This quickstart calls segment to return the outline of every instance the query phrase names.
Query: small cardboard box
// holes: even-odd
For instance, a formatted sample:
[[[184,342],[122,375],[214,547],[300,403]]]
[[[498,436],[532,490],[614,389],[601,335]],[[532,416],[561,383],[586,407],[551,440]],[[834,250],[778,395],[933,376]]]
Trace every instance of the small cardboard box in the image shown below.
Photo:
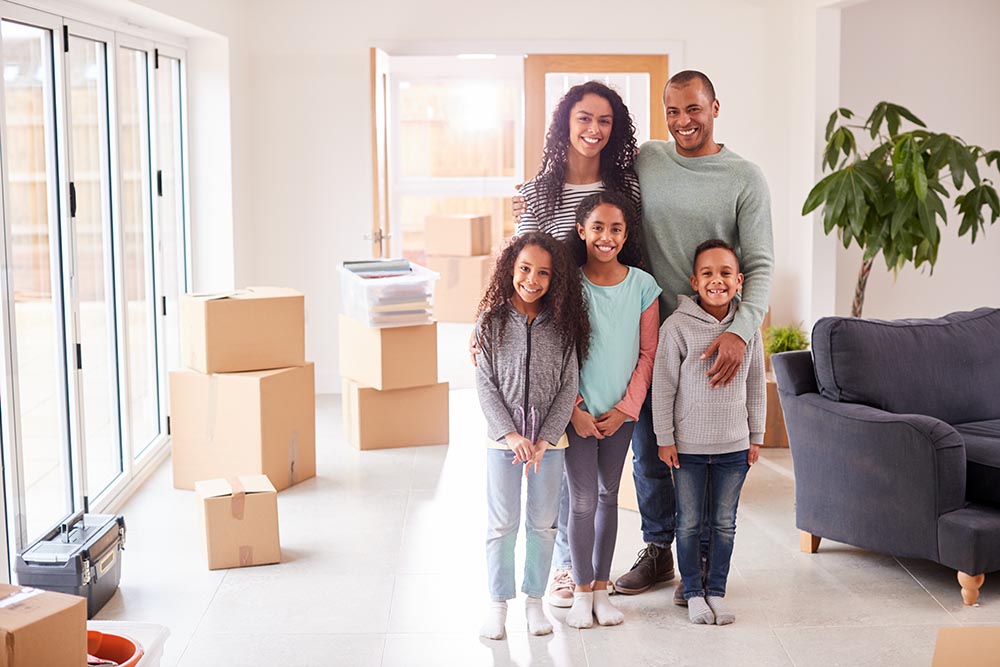
[[[486,215],[452,214],[436,214],[426,217],[425,224],[424,246],[427,255],[442,255],[465,256],[488,255],[491,251],[491,217]]]
[[[315,404],[314,367],[311,362],[301,367],[226,374],[205,374],[194,371],[175,371],[170,373],[170,404],[174,487],[192,490],[196,480],[266,473],[278,491],[315,475]]]
[[[198,496],[209,570],[269,564],[280,562],[280,547],[276,490],[265,475],[249,475],[222,479],[200,480],[194,484]]]
[[[939,629],[932,660],[932,667],[995,667],[998,663],[998,656],[1000,656],[1000,626],[988,626],[984,627],[944,627]]]
[[[440,278],[436,284],[434,300],[434,311],[437,321],[454,322],[476,322],[476,311],[484,290],[488,283],[493,263],[493,255],[486,255],[470,257],[434,256],[428,255],[426,263],[428,268],[440,274]]]
[[[339,350],[341,375],[366,386],[381,390],[389,390],[437,384],[437,323],[416,326],[385,328],[372,328],[344,315],[339,316]]]
[[[229,293],[182,296],[180,301],[181,359],[186,366],[204,373],[236,372],[299,366],[305,364],[304,297],[300,292],[288,288],[268,287],[253,287]]]
[[[0,584],[0,648],[0,667],[82,666],[87,664],[87,602],[85,598],[31,588],[4,584]]]
[[[342,416],[345,437],[358,449],[367,450],[413,446],[447,444],[449,440],[449,406],[448,383],[444,382],[421,387],[383,391],[364,386],[345,378],[342,387]]]

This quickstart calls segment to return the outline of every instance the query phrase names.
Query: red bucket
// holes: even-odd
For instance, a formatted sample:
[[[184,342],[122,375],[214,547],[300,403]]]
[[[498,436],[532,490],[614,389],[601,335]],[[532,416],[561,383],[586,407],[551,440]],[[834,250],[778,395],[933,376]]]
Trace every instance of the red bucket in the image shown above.
[[[88,654],[106,660],[110,660],[118,663],[120,667],[135,667],[144,655],[143,647],[136,641],[120,635],[99,632],[94,630],[88,630]]]

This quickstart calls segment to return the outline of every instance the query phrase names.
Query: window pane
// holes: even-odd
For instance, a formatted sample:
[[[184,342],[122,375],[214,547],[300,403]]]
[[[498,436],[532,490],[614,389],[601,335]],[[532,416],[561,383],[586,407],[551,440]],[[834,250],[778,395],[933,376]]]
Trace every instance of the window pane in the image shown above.
[[[86,451],[87,493],[93,499],[123,471],[121,442],[119,436],[118,378],[117,373],[113,289],[110,282],[112,261],[110,237],[110,163],[108,151],[107,66],[106,44],[72,35],[70,39],[69,65],[72,159],[77,208],[74,224],[77,258],[77,289],[79,300],[79,326],[83,363],[83,385],[82,406]]]
[[[510,81],[440,81],[436,82],[402,81],[399,94],[400,126],[401,177],[462,177],[477,176],[490,177],[515,176],[515,118],[519,111],[519,91],[516,84]]]
[[[424,236],[425,218],[432,214],[462,214],[491,215],[494,247],[498,244],[501,238],[511,236],[514,228],[511,213],[511,199],[498,197],[489,198],[410,196],[400,196],[403,237],[403,256],[418,263],[425,262]]]
[[[162,187],[162,196],[158,197],[158,222],[161,242],[163,267],[161,273],[163,277],[162,293],[168,304],[165,325],[165,337],[168,369],[180,368],[179,322],[177,316],[179,295],[184,289],[184,219],[182,181],[182,141],[180,79],[180,60],[160,55],[160,67],[156,71],[157,133],[158,156]]]
[[[19,414],[17,418],[23,464],[25,500],[24,509],[27,538],[32,540],[72,510],[72,490],[70,479],[65,412],[66,366],[62,351],[60,276],[54,152],[55,135],[52,68],[52,32],[4,20],[0,24],[2,32],[9,196],[6,224],[12,264],[8,271],[14,294],[14,323],[17,352]]]
[[[128,398],[133,455],[138,456],[159,435],[159,410],[156,337],[150,200],[147,56],[145,52],[122,47],[118,52],[119,107],[118,112],[121,182],[121,225],[123,236],[123,277],[127,336]]]
[[[552,112],[559,101],[572,86],[592,80],[601,82],[618,92],[631,113],[636,131],[637,145],[650,139],[650,120],[649,116],[650,102],[650,81],[648,73],[601,73],[597,74],[581,73],[550,73],[545,75],[546,117],[546,131],[548,127]]]

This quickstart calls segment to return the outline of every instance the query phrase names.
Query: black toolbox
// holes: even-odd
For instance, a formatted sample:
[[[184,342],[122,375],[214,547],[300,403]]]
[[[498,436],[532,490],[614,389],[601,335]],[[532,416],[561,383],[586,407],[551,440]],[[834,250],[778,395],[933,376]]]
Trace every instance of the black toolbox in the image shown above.
[[[17,555],[15,568],[18,584],[87,598],[88,619],[93,618],[118,588],[121,575],[121,554],[125,541],[125,521],[122,515],[102,515],[79,512],[54,528]]]

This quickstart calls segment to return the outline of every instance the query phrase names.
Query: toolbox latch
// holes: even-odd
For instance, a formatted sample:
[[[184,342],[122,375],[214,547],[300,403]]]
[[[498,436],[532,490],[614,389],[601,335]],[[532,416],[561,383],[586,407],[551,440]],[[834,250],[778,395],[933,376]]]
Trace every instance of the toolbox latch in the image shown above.
[[[82,585],[85,586],[90,583],[92,578],[91,569],[89,558],[82,558]]]

